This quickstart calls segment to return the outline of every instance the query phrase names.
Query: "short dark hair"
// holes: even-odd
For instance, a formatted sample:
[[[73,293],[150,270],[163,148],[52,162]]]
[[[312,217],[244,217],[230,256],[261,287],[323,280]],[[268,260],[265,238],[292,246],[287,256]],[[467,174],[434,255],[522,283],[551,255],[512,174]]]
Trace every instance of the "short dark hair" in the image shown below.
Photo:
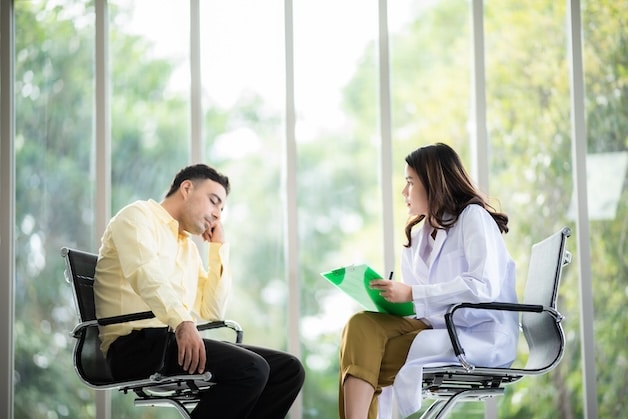
[[[222,185],[225,189],[228,195],[230,191],[230,186],[228,177],[220,173],[210,166],[203,164],[194,164],[196,165],[191,165],[184,168],[177,173],[173,180],[169,190],[166,195],[167,198],[176,192],[185,180],[189,180],[193,182],[200,180],[206,180],[208,179],[216,182]]]

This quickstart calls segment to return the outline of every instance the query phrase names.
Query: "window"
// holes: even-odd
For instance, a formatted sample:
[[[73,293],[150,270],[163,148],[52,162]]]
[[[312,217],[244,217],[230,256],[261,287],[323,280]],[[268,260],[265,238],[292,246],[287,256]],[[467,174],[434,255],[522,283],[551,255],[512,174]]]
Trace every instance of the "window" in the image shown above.
[[[88,1],[73,1],[70,8],[44,1],[15,1],[15,116],[16,206],[15,247],[16,262],[14,343],[15,361],[15,393],[14,416],[34,418],[74,416],[89,417],[94,415],[93,393],[80,383],[73,371],[71,354],[73,339],[67,335],[76,322],[70,287],[64,281],[60,247],[67,246],[94,250],[93,199],[94,190],[92,156],[94,106],[93,80],[94,56],[93,8]]]
[[[380,96],[379,1],[244,1],[109,0],[108,25],[111,133],[111,213],[135,199],[161,199],[175,172],[189,162],[203,160],[230,176],[233,186],[224,218],[231,244],[235,289],[228,315],[244,325],[246,342],[288,350],[289,286],[286,234],[297,233],[301,356],[307,370],[300,417],[336,417],[338,336],[347,318],[358,309],[328,285],[318,273],[344,264],[365,262],[383,271],[383,189],[381,167],[381,107],[387,107]],[[94,140],[95,102],[95,1],[15,0],[15,56],[0,55],[14,61],[15,179],[15,261],[15,285],[14,353],[14,417],[97,417],[94,395],[72,372],[72,339],[67,335],[76,322],[70,288],[63,282],[60,247],[67,246],[97,251],[95,166],[99,162]],[[500,417],[584,416],[584,397],[597,397],[600,417],[617,417],[622,412],[621,389],[626,387],[624,335],[617,327],[627,322],[622,303],[625,296],[626,179],[628,168],[625,35],[621,29],[627,12],[611,0],[581,1],[586,112],[588,225],[591,231],[589,264],[594,286],[597,396],[584,393],[578,261],[566,270],[559,308],[566,315],[567,351],[561,365],[549,376],[516,384],[498,402]],[[507,243],[517,263],[522,293],[530,245],[563,225],[574,227],[579,203],[574,198],[569,55],[565,27],[567,4],[550,0],[483,2],[490,195],[511,220]],[[405,212],[399,193],[403,186],[403,157],[419,145],[442,140],[457,148],[469,168],[473,163],[469,129],[476,123],[470,111],[472,51],[471,10],[481,2],[399,0],[387,2],[390,83],[391,113],[394,246],[402,246]],[[113,417],[171,417],[166,409],[134,409],[131,397],[112,395]],[[294,97],[296,152],[294,170],[287,170],[285,151],[289,141],[286,97]],[[453,415],[483,418],[483,405],[474,403]],[[297,184],[296,210],[286,202],[286,179]],[[287,231],[287,213],[298,218],[297,232]],[[287,82],[286,63],[294,65],[294,86]],[[199,91],[191,91],[192,74],[201,74]],[[197,113],[201,116],[199,135],[190,122]],[[201,47],[199,61],[190,47],[192,39]],[[579,251],[573,238],[569,246],[575,257]],[[200,106],[192,97],[200,92]],[[8,249],[0,236],[0,250]]]

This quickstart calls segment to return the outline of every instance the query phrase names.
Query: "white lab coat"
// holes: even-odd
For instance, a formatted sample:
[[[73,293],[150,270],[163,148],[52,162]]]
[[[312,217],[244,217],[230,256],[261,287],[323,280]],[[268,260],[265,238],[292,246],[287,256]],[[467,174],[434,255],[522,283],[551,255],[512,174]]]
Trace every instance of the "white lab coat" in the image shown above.
[[[516,302],[515,267],[496,224],[488,212],[478,205],[469,205],[462,213],[456,224],[448,230],[439,230],[434,240],[430,235],[432,228],[425,222],[413,232],[411,248],[403,248],[401,264],[402,281],[412,286],[414,306],[417,317],[426,320],[434,328],[421,331],[413,341],[406,362],[397,375],[392,386],[392,392],[387,387],[379,398],[380,419],[390,418],[391,404],[394,399],[402,416],[408,416],[419,410],[421,405],[422,367],[457,363],[444,322],[444,314],[450,305],[461,302]],[[518,333],[518,316],[515,312],[460,309],[453,316],[467,359],[475,365],[496,367],[509,366],[515,358]]]

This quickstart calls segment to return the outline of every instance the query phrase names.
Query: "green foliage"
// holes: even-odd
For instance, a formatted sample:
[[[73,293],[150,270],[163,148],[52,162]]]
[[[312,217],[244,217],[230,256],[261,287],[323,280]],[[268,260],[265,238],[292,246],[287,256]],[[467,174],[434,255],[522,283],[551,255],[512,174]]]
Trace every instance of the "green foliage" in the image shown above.
[[[16,233],[17,270],[15,342],[16,418],[95,417],[94,395],[72,372],[70,331],[75,321],[69,288],[64,284],[59,249],[64,245],[96,251],[93,224],[93,104],[93,11],[91,2],[72,2],[72,7],[55,2],[16,1]],[[485,15],[488,128],[491,141],[491,193],[512,221],[506,238],[523,280],[531,244],[557,228],[574,223],[568,216],[572,187],[570,105],[565,30],[565,3],[548,0],[534,0],[523,7],[517,2],[487,2]],[[342,322],[324,311],[334,293],[321,287],[320,270],[341,264],[356,254],[378,267],[381,262],[381,216],[377,148],[379,114],[376,45],[368,44],[356,72],[342,94],[347,123],[340,129],[317,134],[316,141],[298,143],[299,274],[301,282],[302,357],[308,372],[303,394],[305,417],[335,418],[337,406],[337,346]],[[225,221],[235,249],[232,258],[238,304],[231,304],[228,315],[244,325],[246,342],[286,349],[287,301],[284,246],[285,235],[284,192],[282,110],[274,109],[255,93],[246,93],[228,110],[210,102],[204,116],[204,156],[233,180]],[[415,147],[436,141],[449,142],[470,162],[468,126],[471,47],[468,2],[442,0],[420,9],[405,30],[391,37],[394,192],[401,190],[403,157]],[[176,63],[151,57],[151,44],[141,37],[122,32],[119,24],[111,26],[112,213],[134,199],[161,198],[174,173],[188,162],[188,99],[167,89]],[[625,187],[615,219],[591,221],[599,417],[619,417],[626,408],[625,310],[627,193]],[[584,47],[589,153],[628,150],[627,62],[625,26],[628,12],[616,2],[605,0],[583,2]],[[567,350],[561,365],[550,374],[514,384],[499,401],[500,418],[579,417],[583,416],[577,260],[565,272],[558,308],[566,315]],[[174,418],[177,413],[166,409],[136,409],[131,396],[113,394],[115,418]],[[460,406],[451,417],[481,417],[481,403]],[[403,230],[402,200],[395,202],[396,232]],[[111,8],[111,22],[125,22],[129,11]],[[576,255],[576,230],[568,247]]]
[[[93,104],[93,27],[86,23],[93,14],[89,3],[74,2],[72,7],[41,2],[17,1],[16,6],[16,148],[17,175],[16,180],[16,274],[15,373],[16,377],[15,418],[90,417],[95,416],[94,393],[83,385],[73,371],[71,351],[74,341],[68,334],[76,322],[70,289],[63,279],[63,268],[60,247],[69,246],[94,251],[93,222]],[[111,42],[117,57],[129,57],[136,51],[137,65],[128,66],[128,61],[113,67],[125,76],[117,78],[112,99],[114,123],[114,180],[122,172],[135,178],[133,187],[118,186],[113,202],[124,202],[147,191],[157,198],[170,180],[175,167],[179,168],[187,159],[187,150],[179,144],[188,135],[176,125],[184,125],[186,104],[180,99],[160,100],[173,65],[165,61],[138,59],[147,46],[144,40],[130,36],[121,44]],[[139,161],[145,169],[133,172]],[[153,124],[149,130],[138,122]],[[166,137],[171,141],[161,141],[160,137]],[[167,164],[157,165],[158,160]]]
[[[564,225],[574,227],[569,215],[572,185],[569,73],[565,31],[565,3],[540,0],[522,5],[511,2],[486,2],[485,26],[488,127],[491,144],[491,196],[499,199],[498,206],[511,217],[511,233],[505,237],[518,265],[520,293],[523,288],[529,249],[532,243]],[[459,92],[468,92],[468,64],[459,60],[468,53],[468,23],[462,17],[469,12],[458,2],[440,1],[431,8],[424,10],[406,31],[391,38],[394,159],[398,162],[413,148],[429,142],[444,140],[453,144],[465,157],[468,134],[464,131],[468,99],[461,100]],[[625,151],[627,147],[626,64],[627,59],[625,32],[620,29],[627,19],[626,9],[609,0],[583,3],[584,46],[589,152]],[[598,395],[600,417],[617,417],[625,407],[626,354],[620,329],[625,320],[621,301],[625,299],[626,270],[624,237],[626,233],[625,190],[614,220],[592,222],[594,232],[591,244],[593,265]],[[500,417],[579,417],[583,415],[582,397],[583,387],[580,349],[578,276],[576,260],[565,272],[559,307],[566,316],[567,349],[562,363],[552,374],[527,380],[512,386],[500,403]],[[358,93],[366,91],[377,80],[368,67],[358,70],[348,89],[348,105],[360,123],[356,131],[373,129],[372,111],[360,112],[364,101],[356,99]],[[568,245],[575,256],[577,230]],[[370,46],[365,54],[372,56]]]

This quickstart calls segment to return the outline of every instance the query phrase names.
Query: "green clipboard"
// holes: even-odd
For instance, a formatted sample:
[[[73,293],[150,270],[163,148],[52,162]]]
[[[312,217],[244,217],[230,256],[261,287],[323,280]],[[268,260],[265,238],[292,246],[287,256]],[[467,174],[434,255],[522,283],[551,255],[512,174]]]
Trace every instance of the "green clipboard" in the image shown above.
[[[392,303],[387,301],[380,295],[378,291],[370,288],[369,284],[371,280],[378,279],[382,279],[383,277],[366,264],[345,266],[320,274],[338,288],[354,299],[358,303],[367,311],[383,312],[400,316],[409,316],[414,315],[414,306],[412,302],[398,303]]]

